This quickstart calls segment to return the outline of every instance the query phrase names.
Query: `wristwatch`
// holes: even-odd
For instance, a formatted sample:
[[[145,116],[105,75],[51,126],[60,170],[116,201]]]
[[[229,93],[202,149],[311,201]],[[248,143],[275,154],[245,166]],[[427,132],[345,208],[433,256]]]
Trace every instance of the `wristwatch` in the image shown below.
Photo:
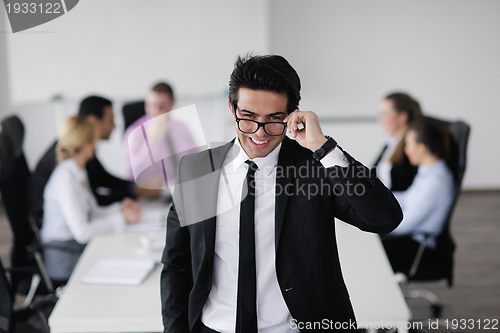
[[[313,158],[319,161],[328,153],[337,146],[337,142],[334,139],[327,135],[324,136],[327,138],[327,142],[317,150],[313,153]]]

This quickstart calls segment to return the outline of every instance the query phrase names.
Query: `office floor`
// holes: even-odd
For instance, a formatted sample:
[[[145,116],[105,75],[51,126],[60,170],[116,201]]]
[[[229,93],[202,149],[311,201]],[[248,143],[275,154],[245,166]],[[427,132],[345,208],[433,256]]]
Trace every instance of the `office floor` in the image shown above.
[[[500,191],[483,191],[479,192],[463,192],[457,206],[452,224],[452,233],[458,246],[455,255],[455,279],[454,286],[449,289],[444,282],[412,284],[412,287],[422,287],[435,293],[444,305],[441,317],[445,319],[473,319],[482,321],[495,319],[500,321]],[[4,265],[8,265],[8,254],[12,236],[3,208],[0,212],[0,256]],[[428,304],[423,300],[409,300],[408,303],[413,314],[413,318],[428,319],[430,315]],[[465,332],[479,332],[477,329],[459,330]],[[495,327],[500,328],[500,323]]]
[[[456,319],[479,319],[483,322],[487,319],[496,319],[500,321],[500,191],[492,192],[466,192],[462,193],[455,211],[452,223],[452,234],[457,245],[455,255],[454,286],[449,289],[444,281],[438,284],[416,283],[411,287],[422,287],[436,294],[444,305],[441,318]],[[426,302],[422,300],[409,300],[409,305],[413,313],[413,318],[429,318],[430,313]],[[460,331],[472,332],[477,330],[465,329]],[[496,327],[500,330],[500,323]]]

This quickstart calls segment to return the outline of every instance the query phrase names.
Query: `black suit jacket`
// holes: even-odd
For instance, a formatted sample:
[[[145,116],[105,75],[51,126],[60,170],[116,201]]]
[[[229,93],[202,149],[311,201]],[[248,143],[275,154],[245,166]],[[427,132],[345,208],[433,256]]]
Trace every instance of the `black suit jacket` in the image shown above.
[[[390,175],[391,177],[391,191],[403,191],[407,190],[412,183],[415,176],[419,167],[411,165],[408,156],[403,151],[403,158],[401,162],[397,164],[393,164]],[[382,150],[378,157],[373,165],[376,167],[381,160],[384,153],[387,148],[387,144]]]
[[[284,299],[293,318],[301,322],[330,319],[336,322],[347,322],[355,318],[343,279],[336,245],[334,217],[338,218],[366,231],[381,233],[388,233],[397,227],[402,219],[400,206],[390,191],[365,167],[346,153],[350,164],[348,168],[334,167],[326,169],[313,159],[311,151],[302,147],[295,141],[285,137],[279,156],[277,174],[277,192],[275,208],[275,244],[277,277]],[[164,266],[161,277],[162,314],[165,332],[190,332],[199,323],[202,310],[211,289],[215,239],[217,194],[222,164],[233,142],[221,147],[186,156],[181,160],[177,179],[178,183],[174,195],[174,202],[167,219],[167,238],[162,260]],[[307,190],[315,187],[324,188],[322,192],[312,196]],[[356,188],[361,195],[347,195],[347,188]],[[287,190],[279,195],[278,188]],[[294,174],[293,170],[303,170]],[[310,170],[309,174],[305,175],[305,170]],[[203,222],[193,223],[204,218]],[[341,187],[345,191],[340,195]]]
[[[114,202],[123,200],[123,198],[128,197],[135,198],[136,196],[133,185],[131,182],[115,177],[107,172],[97,158],[95,158],[87,163],[86,168],[89,179],[89,183],[93,193],[97,200],[99,205],[108,205]],[[57,164],[56,157],[56,150],[57,140],[49,148],[39,162],[29,182],[28,199],[28,207],[30,218],[39,221],[43,214],[43,195],[44,189],[51,175]],[[109,189],[109,193],[104,194],[96,193],[99,187],[105,188]]]

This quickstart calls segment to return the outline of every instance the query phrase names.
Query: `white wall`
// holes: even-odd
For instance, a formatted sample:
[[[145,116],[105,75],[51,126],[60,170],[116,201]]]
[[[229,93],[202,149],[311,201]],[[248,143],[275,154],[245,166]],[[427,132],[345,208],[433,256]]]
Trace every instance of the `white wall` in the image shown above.
[[[354,116],[376,116],[378,103],[385,94],[394,90],[406,90],[418,98],[428,113],[450,119],[464,119],[473,126],[469,149],[469,163],[464,185],[469,189],[500,188],[500,157],[498,153],[500,110],[500,37],[500,2],[495,0],[428,0],[412,1],[390,0],[367,1],[359,0],[249,0],[241,1],[219,0],[209,1],[137,0],[85,0],[60,18],[25,32],[0,36],[0,104],[6,104],[10,95],[11,105],[27,107],[25,122],[30,122],[32,142],[28,148],[30,164],[41,154],[42,137],[54,137],[58,117],[41,115],[32,105],[45,105],[53,95],[64,95],[67,107],[89,93],[99,93],[118,101],[141,97],[154,81],[163,78],[173,83],[181,100],[201,103],[206,124],[204,129],[210,140],[227,139],[231,134],[226,123],[222,131],[215,124],[225,116],[224,98],[228,79],[236,55],[251,51],[284,54],[298,71],[303,83],[302,109],[314,110],[323,117]],[[382,144],[383,133],[376,123],[327,123],[326,128],[344,147],[366,163],[370,163]],[[114,170],[118,156],[112,140],[99,148]],[[8,79],[3,74],[2,63],[8,60],[9,86],[1,88]],[[6,36],[8,55],[2,48],[2,39]],[[119,143],[120,135],[118,130],[114,135]]]
[[[500,122],[500,1],[488,0],[469,1],[465,0],[423,0],[417,1],[383,0],[374,1],[354,0],[329,1],[325,0],[271,0],[270,8],[270,52],[284,55],[297,70],[302,79],[303,89],[302,109],[313,110],[324,116],[376,115],[378,102],[391,90],[406,90],[420,100],[425,112],[448,119],[463,119],[472,126],[469,148],[468,168],[464,182],[465,188],[500,188],[499,126]],[[373,137],[373,132],[349,123],[344,130],[340,130],[344,148],[364,146],[364,158],[367,150],[375,152],[381,148],[381,136]]]
[[[0,34],[0,104],[2,116],[13,113],[19,114],[27,128],[24,147],[29,166],[33,168],[46,149],[54,140],[58,126],[64,117],[76,113],[79,100],[86,95],[94,93],[106,96],[114,100],[116,128],[109,141],[99,143],[97,153],[107,168],[118,175],[124,175],[122,144],[123,124],[120,107],[124,101],[142,98],[156,80],[166,80],[172,84],[178,98],[177,107],[196,102],[207,140],[211,142],[225,140],[232,134],[216,126],[217,122],[225,124],[227,108],[227,84],[236,56],[250,51],[268,53],[268,0],[250,0],[234,2],[229,0],[194,1],[154,0],[87,0],[79,2],[74,9],[57,19],[24,32]],[[4,6],[0,6],[0,18],[6,19]],[[11,97],[13,108],[8,108],[8,99],[3,96]],[[51,101],[55,95],[63,96],[63,100]],[[7,69],[8,58],[9,80],[2,69]]]
[[[57,19],[24,32],[7,35],[8,43],[9,64],[12,75],[10,79],[12,103],[19,103],[47,101],[56,94],[61,94],[69,98],[79,98],[88,93],[97,92],[110,96],[121,97],[142,96],[155,81],[162,79],[170,81],[180,96],[223,95],[227,88],[228,77],[232,69],[232,65],[237,55],[251,51],[266,53],[268,43],[267,0],[238,1],[222,0],[209,1],[197,0],[188,1],[164,0],[86,0],[79,2],[74,9]]]
[[[7,34],[6,23],[7,17],[4,11],[0,11],[0,115],[6,114],[10,108],[9,82],[8,77],[7,51],[6,40]]]

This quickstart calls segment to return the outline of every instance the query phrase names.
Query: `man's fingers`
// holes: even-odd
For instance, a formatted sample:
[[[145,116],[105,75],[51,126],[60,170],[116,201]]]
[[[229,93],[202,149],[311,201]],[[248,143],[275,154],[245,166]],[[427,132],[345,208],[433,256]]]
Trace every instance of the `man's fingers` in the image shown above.
[[[302,120],[304,115],[303,112],[299,111],[296,111],[291,114],[289,119],[288,121],[288,125],[290,129],[290,132],[295,138],[297,134],[298,129],[299,131],[298,124],[299,124],[303,122]]]

